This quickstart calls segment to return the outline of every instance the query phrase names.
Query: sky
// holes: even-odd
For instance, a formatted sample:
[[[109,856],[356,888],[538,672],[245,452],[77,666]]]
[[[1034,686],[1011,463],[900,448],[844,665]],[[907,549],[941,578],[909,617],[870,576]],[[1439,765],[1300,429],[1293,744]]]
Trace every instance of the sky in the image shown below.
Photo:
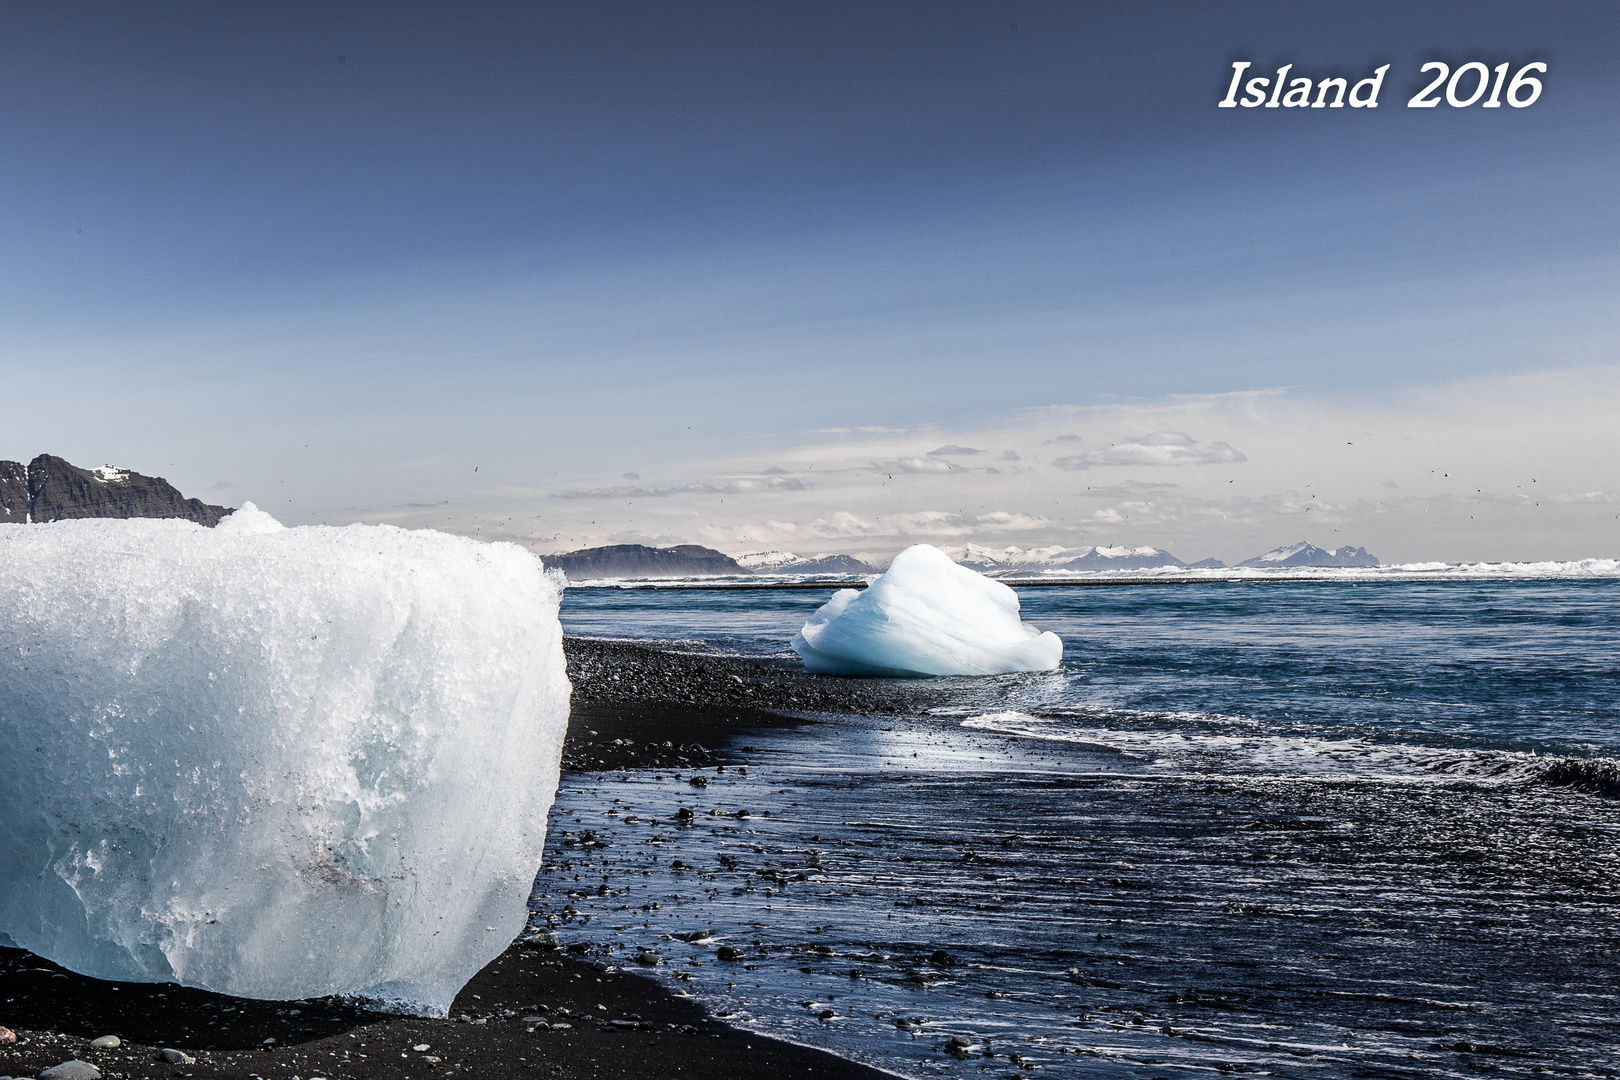
[[[233,506],[250,499],[290,524],[380,522],[520,542],[541,553],[625,542],[887,555],[913,542],[1031,547],[1127,544],[1234,561],[1294,541],[1364,546],[1387,562],[1620,556],[1620,71],[1620,8],[1610,3],[228,4],[63,3],[0,6],[0,375],[7,390],[0,459],[50,454],[165,476],[188,494]],[[1427,62],[1548,65],[1530,107],[1408,109]],[[1364,79],[1387,63],[1377,108],[1221,108],[1234,61],[1252,63],[1244,76]]]

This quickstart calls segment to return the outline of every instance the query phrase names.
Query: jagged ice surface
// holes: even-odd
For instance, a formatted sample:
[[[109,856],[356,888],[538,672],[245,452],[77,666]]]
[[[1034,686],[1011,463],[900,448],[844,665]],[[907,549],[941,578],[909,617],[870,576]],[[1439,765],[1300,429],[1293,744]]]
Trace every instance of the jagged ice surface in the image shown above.
[[[980,675],[1053,669],[1061,662],[1062,644],[1058,637],[1021,621],[1019,599],[1010,587],[951,561],[944,553],[929,545],[916,545],[900,553],[887,570],[864,590],[842,589],[810,618],[791,643],[809,671],[826,674],[900,676]]]
[[[285,528],[249,504],[213,529],[177,520],[80,520],[41,525],[0,525],[0,937],[92,977],[177,982],[244,997],[283,999],[354,993],[400,1011],[444,1015],[457,989],[522,931],[557,779],[569,698],[557,611],[561,589],[533,555],[515,546],[379,526]]]

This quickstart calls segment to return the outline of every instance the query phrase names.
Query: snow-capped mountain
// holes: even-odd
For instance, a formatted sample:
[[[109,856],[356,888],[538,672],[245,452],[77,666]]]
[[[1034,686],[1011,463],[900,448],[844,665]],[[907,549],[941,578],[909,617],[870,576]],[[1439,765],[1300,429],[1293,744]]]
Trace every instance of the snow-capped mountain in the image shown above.
[[[941,549],[954,561],[980,571],[1019,569],[1049,568],[1078,555],[1086,549],[1065,547],[1058,545],[1026,550],[1015,546],[999,549],[970,543],[962,546],[948,546]]]
[[[736,557],[736,562],[747,572],[761,574],[837,574],[860,575],[875,573],[875,568],[848,555],[825,553],[812,556],[803,556],[788,552],[773,550],[764,552],[747,553]]]
[[[1380,565],[1379,560],[1361,547],[1342,546],[1333,550],[1322,549],[1302,540],[1292,545],[1282,546],[1240,563],[1241,567],[1292,567],[1315,566],[1372,567]]]
[[[1164,550],[1149,546],[1075,547],[1052,546],[1026,550],[1015,547],[995,549],[973,544],[942,549],[957,562],[983,572],[999,571],[1133,569],[1183,566],[1183,562]]]
[[[747,553],[733,557],[740,567],[751,572],[772,572],[785,569],[806,561],[805,557],[789,552],[773,550],[762,552]]]
[[[1164,567],[1180,567],[1185,565],[1182,561],[1166,551],[1149,546],[1136,547],[1112,546],[1085,549],[1085,553],[1068,561],[1062,568],[1072,570],[1117,569],[1140,569]]]

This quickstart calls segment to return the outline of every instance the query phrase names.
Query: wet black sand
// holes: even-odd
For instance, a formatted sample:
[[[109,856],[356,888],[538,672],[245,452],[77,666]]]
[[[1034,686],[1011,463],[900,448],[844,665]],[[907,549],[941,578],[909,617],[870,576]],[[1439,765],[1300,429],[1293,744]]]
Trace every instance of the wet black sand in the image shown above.
[[[768,1040],[707,1018],[696,1004],[671,996],[639,976],[601,971],[560,954],[513,947],[478,974],[457,998],[450,1021],[390,1016],[353,1010],[331,1001],[276,1003],[248,1001],[174,987],[106,983],[77,976],[16,950],[0,950],[4,1017],[19,1039],[0,1046],[0,1073],[24,1078],[74,1058],[91,1063],[106,1077],[354,1078],[428,1076],[460,1072],[566,1078],[621,1077],[879,1077],[883,1074],[811,1049]],[[116,1049],[91,1049],[90,1041],[105,1035],[118,1035],[124,1044]],[[194,1063],[167,1063],[159,1057],[165,1047],[194,1056]]]
[[[563,758],[564,771],[583,772],[617,768],[697,768],[711,761],[708,751],[730,739],[738,729],[814,723],[813,714],[879,715],[918,711],[946,699],[943,690],[925,681],[834,678],[807,674],[786,665],[670,652],[628,642],[568,639],[569,676],[574,685],[573,712]]]
[[[376,1014],[329,1000],[283,1003],[247,1001],[169,985],[111,983],[79,976],[25,952],[0,948],[0,1076],[29,1077],[68,1060],[89,1061],[106,1077],[357,1078],[442,1075],[463,1072],[554,1077],[878,1077],[886,1074],[819,1051],[760,1037],[706,1017],[700,1007],[637,975],[606,971],[555,951],[515,944],[477,975],[458,996],[448,1021]],[[925,706],[931,695],[918,684],[811,677],[785,667],[671,653],[631,644],[570,639],[566,645],[575,693],[564,767],[571,771],[702,765],[740,729],[814,721],[783,714],[900,712]],[[122,1040],[117,1048],[92,1048],[89,1042],[110,1034]],[[164,1062],[163,1049],[178,1050],[194,1061]]]

